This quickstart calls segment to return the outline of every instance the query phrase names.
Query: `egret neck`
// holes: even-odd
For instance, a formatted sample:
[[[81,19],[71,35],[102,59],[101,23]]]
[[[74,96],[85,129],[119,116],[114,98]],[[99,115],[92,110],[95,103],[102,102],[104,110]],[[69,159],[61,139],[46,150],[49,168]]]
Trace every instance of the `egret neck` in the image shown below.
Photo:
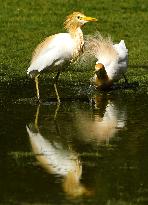
[[[69,29],[69,32],[71,36],[74,41],[74,46],[73,59],[76,59],[83,51],[84,42],[83,33],[80,27],[76,27],[78,28],[73,28]]]

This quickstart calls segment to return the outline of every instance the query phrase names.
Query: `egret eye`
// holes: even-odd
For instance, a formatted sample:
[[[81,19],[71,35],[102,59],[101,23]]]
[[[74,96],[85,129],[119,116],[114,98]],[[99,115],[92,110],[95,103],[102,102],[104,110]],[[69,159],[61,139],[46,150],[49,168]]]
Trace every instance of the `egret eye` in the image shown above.
[[[76,18],[80,19],[82,17],[79,16]]]

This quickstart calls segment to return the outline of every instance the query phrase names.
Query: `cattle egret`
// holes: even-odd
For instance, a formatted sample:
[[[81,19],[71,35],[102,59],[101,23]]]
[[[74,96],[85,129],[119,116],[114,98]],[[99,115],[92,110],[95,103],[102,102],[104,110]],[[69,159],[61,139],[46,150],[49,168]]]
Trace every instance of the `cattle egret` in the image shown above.
[[[95,74],[93,78],[92,77],[92,81],[97,88],[100,88],[104,89],[110,87],[112,84],[112,80],[110,80],[105,69],[104,65],[100,63],[97,63],[95,66]]]
[[[125,45],[124,40],[121,40],[120,43],[114,45],[110,38],[104,38],[100,35],[99,34],[99,38],[96,38],[90,37],[90,40],[88,40],[89,50],[89,52],[93,53],[97,59],[97,61],[95,67],[95,75],[93,79],[93,83],[94,81],[97,87],[101,86],[99,85],[111,86],[113,81],[119,80],[122,76],[124,77],[126,82],[127,82],[126,78],[125,77],[125,72],[127,71],[128,59],[128,51]]]
[[[81,28],[85,23],[97,21],[97,19],[96,18],[88,17],[83,14],[79,12],[73,12],[71,15],[67,16],[65,23],[64,21],[64,26],[68,33],[60,33],[47,37],[43,42],[39,44],[33,53],[32,57],[31,64],[27,71],[27,74],[29,74],[33,77],[35,77],[37,96],[38,100],[40,100],[39,88],[38,83],[38,78],[40,74],[41,73],[47,69],[52,70],[58,70],[57,74],[54,79],[54,86],[58,102],[60,103],[60,100],[56,85],[57,82],[61,71],[65,67],[72,61],[73,61],[80,55],[83,50],[84,41],[83,36],[83,34]]]

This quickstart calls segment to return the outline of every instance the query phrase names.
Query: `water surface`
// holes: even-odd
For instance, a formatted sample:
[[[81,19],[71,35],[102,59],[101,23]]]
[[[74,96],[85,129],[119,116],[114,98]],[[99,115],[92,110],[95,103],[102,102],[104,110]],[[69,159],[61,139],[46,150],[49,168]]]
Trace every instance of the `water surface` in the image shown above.
[[[59,204],[75,204],[80,205],[84,204],[119,205],[148,204],[148,154],[147,150],[148,144],[148,113],[147,108],[148,100],[147,96],[113,96],[95,96],[89,101],[74,101],[62,102],[60,106],[55,103],[45,103],[41,105],[27,102],[9,102],[1,103],[0,107],[1,111],[0,120],[1,125],[0,138],[0,191],[1,195],[0,200],[0,204],[16,204],[29,205],[33,204],[40,205],[50,204],[54,205]]]

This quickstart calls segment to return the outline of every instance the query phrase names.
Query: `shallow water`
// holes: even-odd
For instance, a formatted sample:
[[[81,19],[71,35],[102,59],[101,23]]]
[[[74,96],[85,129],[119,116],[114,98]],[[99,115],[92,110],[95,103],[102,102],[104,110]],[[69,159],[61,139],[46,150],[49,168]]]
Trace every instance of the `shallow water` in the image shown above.
[[[93,204],[110,205],[121,205],[148,204],[148,119],[148,100],[147,96],[121,96],[113,96],[95,96],[91,101],[74,101],[62,102],[60,106],[55,103],[46,103],[39,105],[25,101],[7,102],[1,103],[0,108],[1,112],[0,119],[1,128],[0,137],[0,204],[44,205],[49,204],[55,205],[60,204],[95,205]]]

